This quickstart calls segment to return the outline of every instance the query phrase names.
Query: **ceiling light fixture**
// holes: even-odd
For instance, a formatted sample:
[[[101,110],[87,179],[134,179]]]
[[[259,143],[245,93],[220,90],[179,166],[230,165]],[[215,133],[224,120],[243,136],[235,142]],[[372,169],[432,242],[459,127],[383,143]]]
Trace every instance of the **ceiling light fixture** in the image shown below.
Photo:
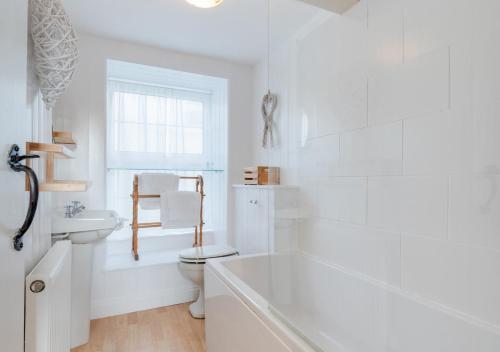
[[[201,8],[210,8],[215,7],[219,5],[224,1],[222,0],[186,0],[188,3],[194,6]]]

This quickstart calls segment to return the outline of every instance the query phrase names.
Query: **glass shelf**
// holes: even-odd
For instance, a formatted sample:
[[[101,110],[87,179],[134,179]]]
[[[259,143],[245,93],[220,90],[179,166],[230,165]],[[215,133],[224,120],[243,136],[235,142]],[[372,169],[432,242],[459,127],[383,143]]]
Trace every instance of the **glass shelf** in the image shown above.
[[[182,172],[223,172],[226,170],[220,169],[198,169],[196,168],[188,169],[182,168],[184,169],[164,168],[134,168],[136,167],[128,168],[112,168],[108,167],[107,170],[120,170],[141,171],[161,171]]]

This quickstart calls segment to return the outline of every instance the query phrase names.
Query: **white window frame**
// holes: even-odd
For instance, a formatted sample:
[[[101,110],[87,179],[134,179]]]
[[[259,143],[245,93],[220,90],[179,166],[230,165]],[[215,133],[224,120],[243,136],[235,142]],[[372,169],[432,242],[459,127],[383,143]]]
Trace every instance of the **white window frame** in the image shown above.
[[[228,137],[228,80],[223,78],[209,76],[112,60],[108,59],[106,81],[116,81],[133,84],[143,84],[149,86],[172,89],[182,93],[209,97],[210,111],[204,111],[209,117],[203,116],[203,133],[214,134],[211,138],[203,137],[203,154],[198,161],[188,165],[184,162],[176,162],[175,158],[154,153],[129,153],[124,157],[113,157],[111,148],[113,143],[111,123],[111,110],[110,92],[107,88],[107,157],[106,162],[109,177],[110,171],[130,170],[139,173],[143,170],[150,171],[156,170],[186,175],[193,175],[202,174],[206,178],[205,187],[207,195],[206,210],[206,226],[214,231],[224,233],[227,229],[227,187]],[[111,198],[115,201],[117,196],[125,200],[125,194],[116,194],[108,183],[107,200],[109,207]]]
[[[157,169],[164,170],[196,171],[211,170],[222,171],[226,170],[227,160],[223,160],[217,151],[210,153],[213,143],[221,143],[221,150],[227,151],[227,80],[216,77],[207,76],[161,68],[128,63],[114,60],[108,60],[107,71],[107,82],[112,81],[170,89],[187,97],[205,98],[203,102],[209,109],[204,109],[203,124],[203,154],[198,159],[191,154],[192,160],[196,158],[194,162],[186,163],[184,154],[143,153],[137,152],[125,152],[121,153],[114,150],[113,145],[115,141],[113,121],[110,122],[112,97],[113,91],[107,88],[107,169],[135,169],[140,170],[144,169],[151,170]],[[220,134],[226,136],[223,140],[212,141],[208,131],[212,128],[221,129]]]
[[[202,154],[166,153],[160,152],[156,153],[150,152],[135,152],[129,151],[121,152],[115,150],[115,144],[119,135],[117,127],[121,123],[133,123],[135,122],[118,121],[111,121],[111,117],[108,115],[108,168],[112,168],[125,169],[129,168],[138,169],[156,168],[163,169],[180,169],[201,170],[206,169],[210,166],[209,144],[213,142],[209,130],[212,126],[210,121],[212,113],[212,98],[210,93],[203,93],[177,89],[173,89],[168,96],[176,99],[183,100],[200,101],[203,105],[203,123],[202,130],[203,150]],[[132,89],[125,89],[115,90],[109,88],[109,84],[110,80],[108,79],[108,97],[109,107],[112,103],[113,95],[116,91],[135,93]],[[154,124],[142,123],[138,122],[137,125],[144,125],[145,141],[147,138],[148,127],[154,126]],[[191,162],[187,163],[185,160],[187,156]],[[140,95],[144,95],[141,91],[136,93]],[[141,85],[141,83],[135,83],[134,84]]]

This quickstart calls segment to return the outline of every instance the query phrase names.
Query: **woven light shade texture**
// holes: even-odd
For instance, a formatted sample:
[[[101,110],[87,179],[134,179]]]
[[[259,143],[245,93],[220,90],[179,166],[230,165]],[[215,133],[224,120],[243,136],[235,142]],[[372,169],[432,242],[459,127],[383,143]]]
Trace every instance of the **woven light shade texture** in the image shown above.
[[[43,98],[47,109],[52,108],[58,99],[64,92],[70,83],[78,61],[77,37],[60,0],[31,0],[31,33],[34,44],[34,51],[36,72]]]

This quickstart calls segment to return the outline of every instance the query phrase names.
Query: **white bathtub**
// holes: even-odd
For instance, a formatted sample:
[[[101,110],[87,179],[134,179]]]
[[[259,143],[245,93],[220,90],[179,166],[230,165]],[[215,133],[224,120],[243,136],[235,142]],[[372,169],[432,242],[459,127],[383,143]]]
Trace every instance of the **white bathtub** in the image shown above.
[[[415,296],[398,288],[385,285],[341,268],[328,265],[302,255],[289,255],[276,255],[244,256],[209,261],[205,268],[206,304],[206,338],[209,352],[261,352],[302,351],[403,352],[500,352],[500,328],[496,326]]]

